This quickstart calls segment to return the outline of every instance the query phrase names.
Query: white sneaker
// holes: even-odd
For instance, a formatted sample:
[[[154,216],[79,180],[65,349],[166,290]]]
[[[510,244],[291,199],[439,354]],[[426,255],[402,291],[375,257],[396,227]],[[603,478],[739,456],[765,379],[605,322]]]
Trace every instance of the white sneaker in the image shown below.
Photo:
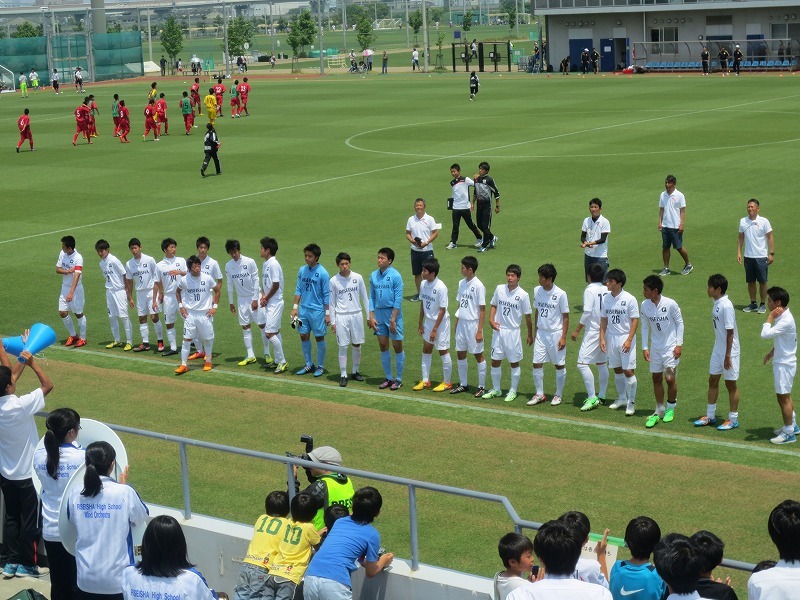
[[[628,401],[630,402],[627,402],[626,410],[625,412],[626,416],[633,416],[635,413],[635,403],[632,401]]]
[[[661,271],[659,273],[660,276],[665,276],[670,275],[671,272],[669,268],[667,267],[666,267]]]
[[[551,405],[553,406],[557,406],[561,404],[562,400],[560,396],[553,396],[551,400]]]
[[[495,248],[495,244],[496,244],[499,238],[496,236],[494,236],[492,241],[491,242],[489,247],[491,248]]]
[[[480,248],[482,245],[482,241],[480,238],[479,241],[478,239],[474,245],[475,248]]]
[[[449,249],[454,249],[458,246],[456,244],[451,241],[447,244],[446,249],[451,250]]]
[[[527,403],[528,406],[533,406],[546,402],[546,396],[542,394],[535,394]]]
[[[616,400],[611,404],[609,406],[610,409],[615,410],[626,406],[627,404],[627,400],[623,398],[619,398]]]

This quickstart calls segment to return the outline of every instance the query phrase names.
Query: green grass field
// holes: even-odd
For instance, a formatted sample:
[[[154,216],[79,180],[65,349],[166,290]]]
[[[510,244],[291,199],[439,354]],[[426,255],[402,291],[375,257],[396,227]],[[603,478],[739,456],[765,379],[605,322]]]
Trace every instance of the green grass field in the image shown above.
[[[737,313],[742,347],[740,429],[726,433],[692,427],[691,421],[704,412],[712,334],[705,280],[714,272],[726,273],[737,309],[747,302],[743,270],[735,261],[737,227],[748,198],[756,197],[775,228],[777,253],[769,281],[800,294],[791,265],[800,245],[786,225],[795,191],[791,167],[800,157],[795,107],[799,94],[794,76],[700,77],[558,77],[484,74],[477,102],[469,102],[465,75],[410,75],[253,78],[250,118],[218,120],[223,176],[200,179],[201,128],[185,137],[176,104],[184,85],[175,79],[160,85],[170,102],[172,134],[157,143],[139,141],[147,81],[91,86],[102,110],[95,146],[70,145],[78,96],[68,84],[60,97],[43,92],[26,100],[5,93],[0,99],[1,145],[7,151],[0,235],[4,280],[0,333],[13,336],[37,320],[50,323],[62,340],[67,336],[56,312],[61,277],[53,271],[63,235],[74,234],[85,260],[89,346],[78,351],[54,347],[44,354],[57,385],[47,407],[72,406],[84,417],[270,452],[298,451],[301,432],[340,449],[348,466],[507,495],[525,519],[544,521],[576,507],[590,515],[595,532],[607,527],[621,537],[628,519],[640,514],[655,516],[665,532],[707,528],[726,540],[728,557],[754,562],[776,554],[766,533],[766,518],[773,505],[800,492],[797,447],[772,447],[767,440],[779,420],[770,367],[761,365],[769,346],[758,338],[763,316]],[[343,249],[353,256],[353,269],[365,275],[374,269],[377,248],[392,245],[409,296],[413,287],[403,229],[414,199],[422,195],[444,229],[436,250],[450,292],[458,286],[460,258],[474,252],[463,229],[458,250],[443,250],[450,227],[446,206],[452,161],[472,175],[481,159],[489,161],[502,195],[502,210],[492,225],[500,239],[497,249],[480,255],[479,275],[491,293],[512,261],[523,266],[522,286],[532,292],[539,264],[553,261],[573,307],[571,329],[577,324],[583,280],[580,228],[590,197],[599,196],[612,226],[610,260],[628,274],[628,290],[641,299],[641,279],[661,269],[657,200],[667,173],[674,173],[688,203],[685,243],[696,269],[690,276],[667,276],[665,294],[680,302],[686,325],[676,421],[645,431],[644,422],[655,406],[647,366],[639,357],[637,415],[630,418],[606,409],[580,414],[585,391],[574,365],[579,345],[570,342],[564,405],[529,408],[523,403],[533,392],[527,348],[518,402],[509,404],[409,390],[419,372],[418,304],[405,303],[407,385],[395,395],[377,392],[382,375],[375,340],[367,340],[362,368],[368,382],[339,389],[333,336],[329,336],[328,375],[315,381],[235,366],[244,351],[236,318],[222,309],[216,319],[215,371],[174,377],[175,360],[104,350],[110,335],[94,242],[105,237],[118,257],[128,260],[127,239],[139,236],[146,252],[158,257],[161,238],[175,237],[180,255],[189,256],[199,234],[212,238],[211,252],[224,266],[224,240],[239,238],[244,253],[257,259],[260,236],[277,237],[289,297],[305,243],[320,244],[323,264],[334,273],[333,257]],[[421,493],[421,560],[484,575],[497,570],[496,541],[511,526],[498,508]],[[266,491],[283,486],[282,468],[190,450],[193,510],[250,523],[257,515]],[[126,435],[133,483],[149,501],[179,506],[181,499],[176,448]],[[387,549],[409,556],[406,490],[381,486],[387,502],[379,523]],[[111,137],[110,102],[115,92],[128,101],[132,116],[131,144],[123,145]],[[37,152],[14,154],[17,116],[29,106]],[[285,314],[284,340],[291,367],[301,366],[300,346]],[[553,393],[554,370],[546,368],[546,392]],[[432,380],[441,376],[440,362],[434,358]],[[718,416],[727,413],[727,398],[721,395]],[[740,593],[747,578],[734,575]]]

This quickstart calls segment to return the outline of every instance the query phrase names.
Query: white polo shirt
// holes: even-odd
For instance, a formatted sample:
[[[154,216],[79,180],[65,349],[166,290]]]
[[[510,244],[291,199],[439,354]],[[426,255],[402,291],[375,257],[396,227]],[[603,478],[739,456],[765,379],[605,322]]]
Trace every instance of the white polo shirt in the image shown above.
[[[757,215],[755,219],[750,219],[748,215],[740,220],[739,233],[744,233],[744,257],[749,258],[764,258],[768,256],[768,250],[767,235],[772,232],[772,228],[768,219]]]
[[[33,415],[44,408],[45,404],[43,390],[39,388],[30,393],[19,397],[15,395],[8,395],[0,397],[0,473],[6,479],[18,481],[32,478],[32,462],[35,449],[39,438]]]

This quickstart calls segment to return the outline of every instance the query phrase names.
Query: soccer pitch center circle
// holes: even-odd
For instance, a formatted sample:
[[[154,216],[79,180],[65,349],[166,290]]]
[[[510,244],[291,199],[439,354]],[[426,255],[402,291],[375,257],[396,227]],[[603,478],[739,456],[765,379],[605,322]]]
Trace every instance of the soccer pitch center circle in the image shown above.
[[[763,139],[768,135],[762,132],[760,141],[753,141],[749,134],[739,133],[732,127],[727,139],[716,145],[692,146],[687,140],[699,141],[691,123],[684,124],[685,134],[675,129],[674,119],[699,113],[677,114],[672,113],[574,130],[549,133],[542,131],[544,120],[535,123],[537,136],[510,142],[528,130],[515,125],[508,127],[494,123],[487,127],[493,135],[484,137],[475,127],[476,121],[505,118],[500,115],[475,118],[463,118],[402,124],[362,131],[345,139],[344,144],[351,149],[366,153],[415,158],[441,159],[477,154],[486,159],[550,159],[593,158],[680,154],[689,152],[704,153],[750,149],[799,142],[800,138],[776,139]],[[618,151],[610,151],[608,140],[603,133],[622,128],[632,128],[664,121],[666,128],[651,131],[635,145],[624,146]],[[464,141],[452,142],[454,138],[485,141],[486,147],[464,151]],[[535,144],[547,145],[547,152],[519,152],[526,147]],[[416,148],[427,149],[427,152],[416,149],[403,150],[402,146],[409,143]],[[510,141],[491,146],[491,138]],[[443,150],[438,153],[429,152],[438,146]],[[664,143],[665,135],[669,135],[670,143]],[[464,123],[464,127],[453,126],[454,123]]]

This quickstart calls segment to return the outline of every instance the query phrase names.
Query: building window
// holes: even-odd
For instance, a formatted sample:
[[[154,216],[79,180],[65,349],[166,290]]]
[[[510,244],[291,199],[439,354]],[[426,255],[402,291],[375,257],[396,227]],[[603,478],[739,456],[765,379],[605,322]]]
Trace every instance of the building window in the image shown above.
[[[651,55],[677,55],[678,51],[676,43],[678,39],[678,27],[655,27],[657,28],[650,28]]]

